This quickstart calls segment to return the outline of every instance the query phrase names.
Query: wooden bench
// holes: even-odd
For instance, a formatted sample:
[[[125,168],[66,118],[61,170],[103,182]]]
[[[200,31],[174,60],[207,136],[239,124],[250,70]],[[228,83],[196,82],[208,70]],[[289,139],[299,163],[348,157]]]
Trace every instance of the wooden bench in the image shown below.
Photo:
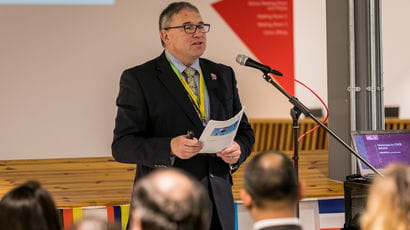
[[[44,159],[40,160],[14,160],[0,161],[0,197],[17,185],[29,180],[39,180],[47,190],[51,192],[56,202],[59,207],[75,207],[121,205],[129,203],[135,172],[135,165],[129,164],[122,164],[115,161],[110,157],[101,157],[97,158]],[[301,152],[300,169],[300,178],[305,181],[307,186],[306,197],[318,197],[343,196],[343,191],[342,184],[331,181],[327,179],[327,151],[312,151],[308,152]],[[235,200],[240,200],[239,191],[242,186],[243,165],[238,171],[233,174],[234,181],[234,185],[232,189]]]
[[[344,192],[342,183],[334,181],[328,179],[328,152],[324,150],[318,150],[316,151],[304,151],[300,152],[299,169],[299,179],[305,183],[306,189],[304,197],[309,198],[334,197],[343,196]],[[232,191],[234,195],[235,200],[240,200],[239,191],[243,185],[243,172],[249,159],[251,159],[255,153],[252,153],[250,157],[242,164],[238,171],[233,174],[234,184]],[[289,152],[284,152],[290,157],[292,157],[293,153],[288,151]]]
[[[248,119],[255,133],[255,143],[252,150],[256,152],[269,149],[273,149],[283,151],[293,151],[293,142],[292,136],[293,132],[292,127],[292,119]],[[306,136],[299,142],[299,150],[303,151],[328,150],[328,134],[321,126],[320,128]],[[410,119],[386,118],[385,121],[385,130],[400,129],[410,129]],[[300,126],[299,131],[299,136],[317,125],[311,118],[299,119]]]
[[[250,119],[249,121],[255,133],[255,143],[252,150],[256,152],[269,149],[273,149],[283,151],[293,151],[293,137],[292,120],[288,119]],[[299,150],[303,151],[320,150],[324,150],[328,149],[328,136],[323,128],[319,128],[302,139],[299,143]],[[315,122],[310,119],[300,119],[299,124],[299,136],[316,126]]]
[[[81,158],[59,159],[19,160],[14,160],[0,161],[0,197],[15,186],[29,180],[38,180],[47,190],[51,192],[59,208],[60,207],[73,207],[100,206],[119,205],[128,203],[130,198],[135,172],[135,165],[118,163],[110,157],[100,157],[96,158]]]

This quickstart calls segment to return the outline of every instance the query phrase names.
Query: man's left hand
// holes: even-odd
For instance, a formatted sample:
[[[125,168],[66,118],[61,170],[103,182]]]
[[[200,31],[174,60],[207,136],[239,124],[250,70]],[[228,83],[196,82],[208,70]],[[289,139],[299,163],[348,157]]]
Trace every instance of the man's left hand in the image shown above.
[[[241,154],[241,150],[239,145],[237,142],[233,141],[231,145],[216,154],[217,156],[222,158],[224,162],[228,163],[229,164],[233,164],[237,163],[239,159]]]

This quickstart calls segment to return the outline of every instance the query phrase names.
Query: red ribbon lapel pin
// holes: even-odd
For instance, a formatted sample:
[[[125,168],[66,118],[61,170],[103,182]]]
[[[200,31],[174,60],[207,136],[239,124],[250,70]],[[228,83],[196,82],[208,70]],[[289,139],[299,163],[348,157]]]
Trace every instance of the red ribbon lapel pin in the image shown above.
[[[217,80],[217,75],[213,73],[210,74],[212,80]]]

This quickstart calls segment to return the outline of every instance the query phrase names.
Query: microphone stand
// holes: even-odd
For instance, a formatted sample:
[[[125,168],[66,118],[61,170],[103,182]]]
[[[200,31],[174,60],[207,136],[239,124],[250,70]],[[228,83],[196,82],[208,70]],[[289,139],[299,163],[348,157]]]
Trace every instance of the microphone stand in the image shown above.
[[[384,176],[366,160],[362,157],[350,146],[346,143],[322,122],[312,114],[310,110],[294,96],[291,96],[268,75],[269,72],[261,71],[264,73],[263,77],[266,81],[270,83],[277,89],[285,96],[289,99],[289,101],[294,107],[291,112],[293,120],[294,128],[294,142],[295,140],[294,147],[295,145],[294,152],[295,154],[293,159],[296,166],[295,169],[298,170],[298,149],[297,138],[298,134],[296,131],[295,125],[298,129],[298,122],[296,121],[301,112],[307,117],[312,119],[319,125],[323,128],[342,145],[352,153],[356,157],[362,161],[365,164],[373,171],[379,175]],[[298,171],[296,175],[298,176]]]
[[[290,110],[290,114],[292,118],[293,124],[292,129],[293,127],[293,138],[294,150],[294,154],[292,158],[293,160],[293,164],[296,176],[296,178],[299,178],[299,170],[298,172],[299,167],[298,165],[299,159],[299,146],[298,142],[299,128],[299,118],[301,114],[301,111],[295,106]],[[299,205],[297,205],[296,210],[296,214],[299,218]]]

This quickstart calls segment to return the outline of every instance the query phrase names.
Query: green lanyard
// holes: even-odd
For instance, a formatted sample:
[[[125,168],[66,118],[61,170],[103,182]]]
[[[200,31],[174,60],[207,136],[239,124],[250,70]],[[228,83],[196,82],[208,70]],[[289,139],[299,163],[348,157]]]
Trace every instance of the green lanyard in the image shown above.
[[[198,101],[198,97],[194,94],[192,90],[189,86],[184,77],[183,78],[178,70],[169,59],[167,55],[166,57],[167,59],[170,64],[172,69],[177,76],[180,81],[183,85],[195,107],[200,116],[201,120],[205,122],[207,118],[205,107],[205,83],[202,71],[201,69],[199,78],[200,84],[199,91],[199,99]]]

